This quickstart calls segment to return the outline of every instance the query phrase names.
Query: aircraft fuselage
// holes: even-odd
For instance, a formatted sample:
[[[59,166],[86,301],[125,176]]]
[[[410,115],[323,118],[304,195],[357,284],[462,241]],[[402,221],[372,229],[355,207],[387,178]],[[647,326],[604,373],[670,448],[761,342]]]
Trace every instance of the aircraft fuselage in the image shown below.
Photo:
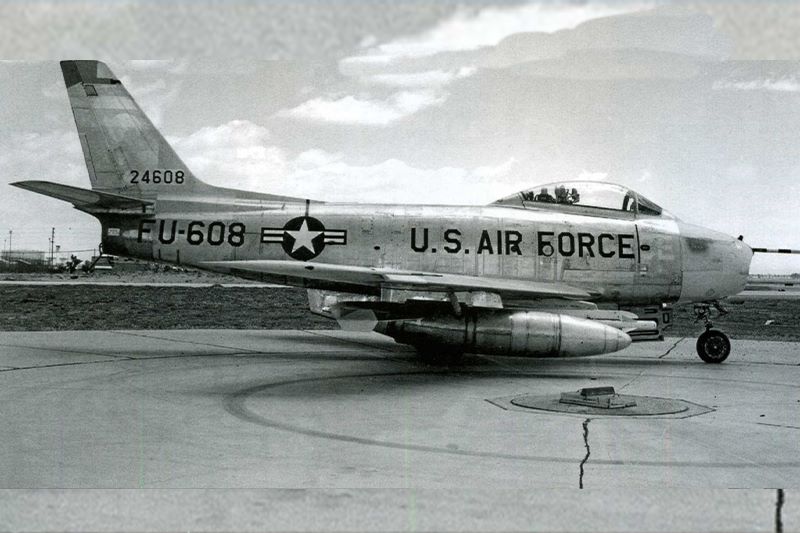
[[[602,291],[595,301],[632,305],[714,298],[715,293],[739,292],[746,278],[737,269],[735,243],[731,237],[702,235],[689,241],[681,235],[681,223],[673,219],[639,217],[619,211],[608,217],[496,206],[468,206],[306,203],[230,204],[230,210],[220,209],[220,204],[194,203],[181,200],[158,201],[152,213],[99,216],[103,222],[103,247],[109,253],[204,268],[203,263],[236,260],[274,260],[321,261],[325,263],[539,281],[560,281],[573,286]],[[702,283],[704,294],[692,294],[696,283]]]

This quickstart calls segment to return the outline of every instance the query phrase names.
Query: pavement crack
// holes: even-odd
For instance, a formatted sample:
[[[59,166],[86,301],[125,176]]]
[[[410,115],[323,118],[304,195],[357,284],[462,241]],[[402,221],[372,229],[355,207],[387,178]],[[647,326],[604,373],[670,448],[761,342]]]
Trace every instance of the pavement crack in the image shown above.
[[[662,359],[665,357],[675,349],[679,343],[686,339],[686,337],[682,337],[675,341],[671,347],[667,349],[664,353],[659,356],[658,355],[658,359]]]
[[[776,499],[775,518],[775,533],[783,533],[782,509],[784,502],[784,489],[777,489]]]
[[[579,469],[579,489],[584,489],[584,480],[585,466],[590,456],[591,452],[588,440],[589,434],[589,424],[592,418],[586,418],[582,424],[583,432],[583,437],[586,453],[583,459],[580,464]]]

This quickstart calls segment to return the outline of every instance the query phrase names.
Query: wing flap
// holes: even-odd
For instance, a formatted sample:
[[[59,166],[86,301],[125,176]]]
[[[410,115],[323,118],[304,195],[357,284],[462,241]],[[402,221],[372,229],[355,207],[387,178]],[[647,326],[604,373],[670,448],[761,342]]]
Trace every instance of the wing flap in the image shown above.
[[[259,274],[297,280],[303,280],[333,284],[367,287],[374,289],[400,289],[449,292],[454,291],[481,291],[497,293],[503,295],[539,298],[543,297],[580,300],[590,299],[593,295],[583,289],[557,282],[542,282],[526,280],[483,277],[455,274],[407,271],[357,266],[320,263],[301,263],[292,261],[270,260],[249,260],[245,261],[222,261],[202,263],[202,266],[235,273]]]

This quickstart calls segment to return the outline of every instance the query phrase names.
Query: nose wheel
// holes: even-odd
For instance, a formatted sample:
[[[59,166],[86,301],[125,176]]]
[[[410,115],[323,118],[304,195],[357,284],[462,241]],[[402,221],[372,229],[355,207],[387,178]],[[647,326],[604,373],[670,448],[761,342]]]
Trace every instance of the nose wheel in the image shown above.
[[[723,332],[717,329],[714,329],[710,319],[710,305],[704,304],[695,306],[695,313],[697,320],[702,320],[707,330],[698,337],[696,344],[696,349],[699,356],[705,363],[719,364],[726,360],[730,353],[731,345],[729,337]],[[727,313],[718,303],[713,303],[714,307],[722,312]]]
[[[730,341],[726,334],[719,330],[713,329],[708,329],[699,336],[696,345],[697,352],[700,358],[705,362],[719,364],[726,360],[730,353],[731,345]]]

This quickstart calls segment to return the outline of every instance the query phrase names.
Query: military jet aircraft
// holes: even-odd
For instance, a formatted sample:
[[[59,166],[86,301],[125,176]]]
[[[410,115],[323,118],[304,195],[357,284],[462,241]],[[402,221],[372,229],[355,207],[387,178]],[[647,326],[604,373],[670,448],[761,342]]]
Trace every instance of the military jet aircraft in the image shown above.
[[[21,181],[12,185],[72,203],[78,209],[96,217],[102,224],[102,249],[105,253],[172,263],[307,288],[311,311],[340,321],[341,326],[376,330],[433,357],[470,353],[540,357],[588,356],[624,350],[638,333],[659,329],[670,316],[672,305],[692,304],[707,328],[696,343],[702,361],[719,364],[729,356],[730,339],[710,324],[709,309],[721,299],[743,290],[754,251],[741,240],[681,221],[648,199],[626,187],[602,182],[560,182],[529,189],[482,206],[407,205],[331,203],[210,186],[198,179],[171,148],[109,68],[99,61],[62,61],[61,67],[91,182],[91,190],[45,181]]]

